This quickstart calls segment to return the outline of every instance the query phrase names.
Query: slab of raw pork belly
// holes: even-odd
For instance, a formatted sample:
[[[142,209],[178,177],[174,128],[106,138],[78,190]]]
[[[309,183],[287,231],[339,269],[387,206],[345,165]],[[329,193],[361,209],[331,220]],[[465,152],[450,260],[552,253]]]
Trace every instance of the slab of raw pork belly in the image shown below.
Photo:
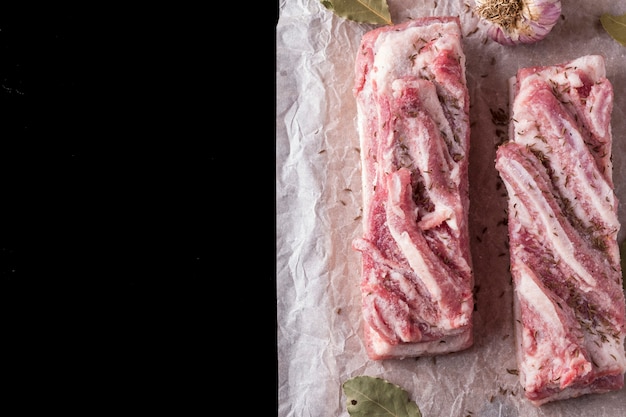
[[[472,345],[473,283],[467,224],[468,208],[469,102],[459,20],[454,17],[430,17],[412,20],[398,25],[379,28],[364,34],[356,61],[356,82],[354,91],[357,102],[363,185],[363,236],[353,241],[353,248],[362,253],[361,287],[365,346],[371,359],[397,358],[439,354],[466,349]]]
[[[511,80],[511,107],[510,141],[497,149],[496,166],[508,191],[508,220],[511,269],[514,285],[514,304],[519,376],[526,395],[535,405],[590,393],[601,393],[623,388],[626,365],[624,348],[625,326],[625,306],[617,234],[620,227],[617,216],[617,199],[614,193],[611,157],[612,138],[610,124],[613,101],[612,85],[605,77],[604,58],[594,55],[581,57],[562,65],[521,69]]]

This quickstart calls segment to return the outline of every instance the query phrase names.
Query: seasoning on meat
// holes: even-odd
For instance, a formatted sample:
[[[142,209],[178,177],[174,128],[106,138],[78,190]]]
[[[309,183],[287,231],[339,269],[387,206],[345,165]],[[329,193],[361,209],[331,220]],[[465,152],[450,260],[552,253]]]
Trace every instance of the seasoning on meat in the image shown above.
[[[353,242],[353,247],[362,254],[361,288],[365,343],[368,354],[372,359],[397,358],[445,353],[466,349],[472,345],[473,279],[467,221],[468,214],[469,100],[465,74],[465,56],[462,49],[459,18],[454,17],[426,17],[376,29],[364,34],[356,61],[356,82],[354,91],[357,102],[363,185],[363,236]]]
[[[620,227],[617,216],[617,199],[614,192],[611,157],[612,138],[610,124],[613,101],[612,85],[605,76],[604,60],[600,55],[582,57],[561,65],[521,69],[511,80],[511,104],[510,141],[497,149],[496,167],[507,188],[511,271],[513,277],[519,375],[526,397],[536,405],[590,393],[601,393],[623,388],[626,363],[624,348],[625,326],[625,307],[617,234]]]

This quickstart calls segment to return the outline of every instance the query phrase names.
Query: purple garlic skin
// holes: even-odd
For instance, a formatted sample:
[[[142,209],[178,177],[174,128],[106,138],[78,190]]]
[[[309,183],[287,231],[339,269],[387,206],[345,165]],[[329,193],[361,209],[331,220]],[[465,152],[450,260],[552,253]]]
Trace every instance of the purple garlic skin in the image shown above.
[[[476,13],[490,25],[487,32],[490,37],[497,42],[504,45],[530,44],[545,38],[557,22],[561,14],[561,0],[476,0]]]

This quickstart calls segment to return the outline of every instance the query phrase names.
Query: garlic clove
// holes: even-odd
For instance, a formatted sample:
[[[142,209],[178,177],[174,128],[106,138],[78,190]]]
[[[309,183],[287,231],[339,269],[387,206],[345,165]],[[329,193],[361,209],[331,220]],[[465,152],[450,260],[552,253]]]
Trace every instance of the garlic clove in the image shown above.
[[[544,38],[552,29],[557,22],[561,14],[561,0],[475,0],[476,5],[475,10],[479,17],[489,25],[487,32],[490,37],[497,42],[506,45],[528,44],[536,42]]]

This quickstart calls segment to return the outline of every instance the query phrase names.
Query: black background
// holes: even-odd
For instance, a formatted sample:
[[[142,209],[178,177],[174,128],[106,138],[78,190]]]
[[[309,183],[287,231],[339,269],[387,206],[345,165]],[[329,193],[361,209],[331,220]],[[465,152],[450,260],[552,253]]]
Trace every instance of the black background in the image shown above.
[[[207,253],[206,216],[210,192],[207,181],[217,167],[214,149],[206,146],[206,132],[199,121],[205,111],[189,102],[188,88],[193,85],[191,69],[183,77],[179,69],[193,68],[193,62],[185,62],[183,52],[174,48],[177,39],[151,34],[149,29],[126,20],[93,21],[89,15],[58,11],[49,19],[7,19],[0,22],[0,272],[5,291],[24,298],[35,288],[49,290],[77,290],[82,286],[136,298],[145,290],[174,280],[157,279],[167,273],[192,281],[202,276]],[[168,72],[176,61],[178,72]]]
[[[181,373],[204,366],[196,354],[204,349],[210,299],[206,284],[218,278],[214,260],[228,247],[227,238],[215,230],[216,220],[226,226],[215,207],[224,186],[221,146],[210,146],[216,140],[215,117],[208,109],[202,36],[206,28],[189,21],[176,22],[176,15],[155,17],[118,10],[110,12],[58,10],[14,14],[0,10],[0,310],[0,339],[3,345],[3,378],[11,383],[7,397],[75,405],[73,397],[92,398],[103,409],[130,399],[156,406],[173,395],[154,397],[154,390],[186,383]]]
[[[18,404],[36,404],[56,410],[157,410],[181,413],[205,399],[208,380],[220,379],[219,391],[231,389],[223,382],[232,376],[239,380],[243,372],[262,376],[263,398],[276,399],[276,375],[265,384],[267,364],[276,371],[276,313],[275,264],[271,256],[273,232],[266,233],[263,214],[272,210],[274,197],[258,166],[272,160],[275,153],[270,136],[254,122],[272,110],[261,98],[272,86],[259,75],[272,72],[271,53],[255,60],[261,41],[236,18],[223,28],[202,9],[182,6],[175,10],[154,5],[134,11],[108,4],[80,10],[56,8],[10,12],[0,9],[0,335],[3,380],[10,383],[3,396]],[[259,320],[269,325],[260,332],[269,344],[256,344]],[[228,363],[228,372],[215,374],[221,363]],[[247,363],[251,353],[263,359]],[[272,264],[268,273],[263,259]]]

